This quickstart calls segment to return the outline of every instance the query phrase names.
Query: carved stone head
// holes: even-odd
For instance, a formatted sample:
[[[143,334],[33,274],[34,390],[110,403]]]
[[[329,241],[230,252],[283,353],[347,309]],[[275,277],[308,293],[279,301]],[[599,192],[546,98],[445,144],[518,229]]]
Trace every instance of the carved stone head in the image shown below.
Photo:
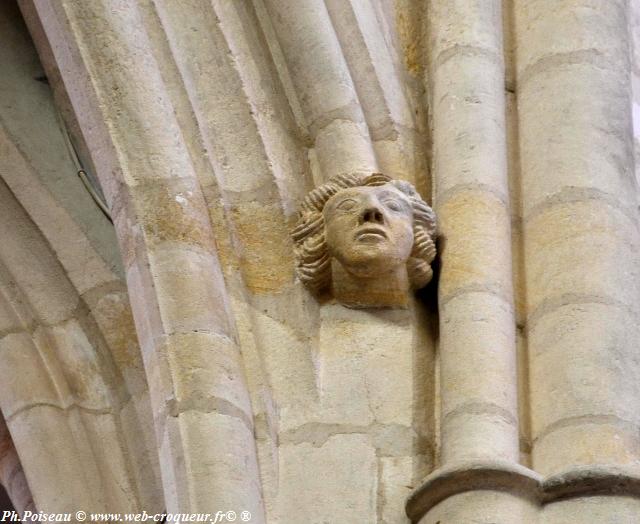
[[[298,276],[305,285],[318,294],[331,288],[335,297],[343,304],[352,307],[395,307],[407,305],[410,287],[416,289],[428,284],[432,276],[431,264],[436,254],[434,239],[436,225],[434,212],[421,198],[410,183],[392,179],[380,174],[365,175],[349,174],[335,177],[309,193],[302,204],[299,223],[292,233],[296,248]]]

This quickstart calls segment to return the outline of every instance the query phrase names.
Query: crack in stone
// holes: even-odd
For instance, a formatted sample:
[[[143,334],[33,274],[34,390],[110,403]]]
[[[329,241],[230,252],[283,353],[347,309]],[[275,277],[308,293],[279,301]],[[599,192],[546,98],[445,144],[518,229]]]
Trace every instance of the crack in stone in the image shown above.
[[[493,197],[503,205],[507,211],[510,209],[508,195],[490,185],[482,183],[459,183],[441,192],[436,194],[435,203],[438,209],[440,209],[451,199],[461,193],[468,192],[472,192],[483,193]]]
[[[479,293],[491,295],[503,301],[507,307],[509,312],[514,313],[514,306],[512,300],[507,292],[499,286],[491,284],[471,284],[457,289],[440,299],[439,304],[442,309],[446,304],[455,299],[468,294]]]

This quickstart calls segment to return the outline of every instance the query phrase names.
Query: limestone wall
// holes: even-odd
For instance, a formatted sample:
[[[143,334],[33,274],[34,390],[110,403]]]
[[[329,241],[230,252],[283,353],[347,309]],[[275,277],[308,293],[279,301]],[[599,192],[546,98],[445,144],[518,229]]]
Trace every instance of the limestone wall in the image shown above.
[[[640,8],[635,0],[304,0],[18,0],[0,5],[0,214],[0,408],[9,432],[0,465],[11,462],[31,489],[8,490],[18,505],[49,511],[252,512],[252,523],[498,523],[635,522],[640,518],[638,297],[638,63]],[[438,256],[434,281],[403,309],[351,309],[307,291],[296,277],[291,231],[306,193],[337,174],[379,172],[413,183],[438,214]],[[108,213],[104,213],[78,176],[74,148]]]

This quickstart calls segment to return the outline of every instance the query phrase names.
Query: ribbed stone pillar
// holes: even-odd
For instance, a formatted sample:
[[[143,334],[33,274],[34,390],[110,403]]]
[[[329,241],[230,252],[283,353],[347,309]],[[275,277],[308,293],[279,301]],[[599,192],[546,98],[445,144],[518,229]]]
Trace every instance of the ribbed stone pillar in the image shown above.
[[[429,5],[433,122],[435,204],[442,238],[441,262],[442,268],[439,285],[442,417],[441,460],[444,464],[467,459],[498,459],[518,461],[518,445],[514,319],[511,262],[510,220],[507,183],[501,7],[499,1],[454,2],[434,0]]]
[[[515,1],[517,45],[517,92],[520,127],[527,317],[527,330],[529,339],[533,469],[544,475],[557,474],[557,484],[581,478],[588,496],[591,477],[605,479],[608,468],[616,468],[609,476],[617,479],[623,466],[632,477],[640,456],[639,422],[640,418],[640,359],[638,351],[639,242],[631,118],[628,1],[620,0]],[[614,503],[601,505],[597,519],[586,504],[567,502],[548,505],[544,522],[605,522],[614,515],[622,521],[633,513]]]
[[[302,2],[292,2],[288,0],[264,0],[289,70],[304,116],[306,126],[312,141],[323,181],[339,173],[356,172],[368,173],[377,170],[377,162],[365,120],[350,73],[326,7],[322,0],[306,0]]]
[[[432,0],[427,5],[429,66],[433,128],[433,164],[434,202],[439,221],[441,268],[439,289],[440,338],[439,342],[441,407],[440,468],[430,475],[409,501],[407,509],[410,516],[424,523],[444,521],[466,522],[480,514],[501,523],[529,522],[534,507],[517,496],[535,490],[537,480],[531,472],[518,465],[519,453],[516,356],[512,274],[511,234],[508,186],[501,1],[495,0],[455,1]],[[510,493],[490,492],[498,488]]]
[[[152,400],[166,506],[169,513],[250,511],[256,523],[264,520],[253,429],[252,412],[206,203],[170,97],[160,71],[148,33],[161,30],[156,23],[141,16],[142,3],[125,0],[53,1],[44,0],[34,3],[52,48],[66,88],[81,125],[114,219]]]

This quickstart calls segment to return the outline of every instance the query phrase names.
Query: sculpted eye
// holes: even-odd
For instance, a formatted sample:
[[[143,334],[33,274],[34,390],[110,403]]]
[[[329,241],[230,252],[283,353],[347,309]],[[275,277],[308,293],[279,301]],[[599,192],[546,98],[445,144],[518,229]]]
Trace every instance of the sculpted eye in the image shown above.
[[[385,206],[394,211],[401,211],[405,208],[404,207],[401,202],[398,201],[393,199],[388,199],[383,202]]]
[[[347,211],[352,210],[357,204],[357,202],[353,199],[346,199],[337,204],[336,208],[340,210]]]

